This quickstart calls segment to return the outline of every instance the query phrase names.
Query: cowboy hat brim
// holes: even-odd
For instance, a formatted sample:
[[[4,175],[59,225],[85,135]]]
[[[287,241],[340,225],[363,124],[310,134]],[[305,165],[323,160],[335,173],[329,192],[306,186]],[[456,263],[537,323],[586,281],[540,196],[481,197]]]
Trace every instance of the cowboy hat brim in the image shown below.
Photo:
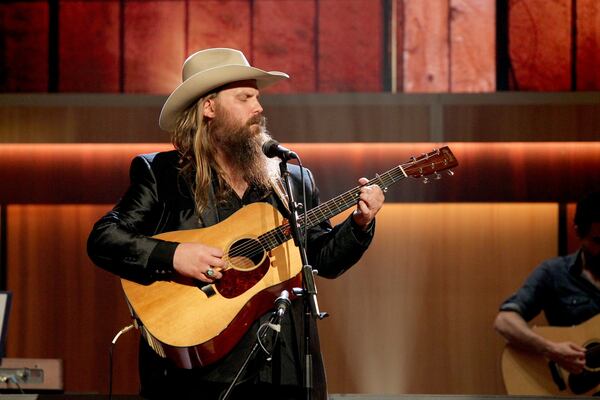
[[[178,115],[182,112],[193,102],[214,89],[232,82],[247,80],[256,80],[257,86],[260,90],[281,80],[289,78],[287,74],[277,71],[266,71],[249,66],[237,65],[232,64],[213,68],[199,72],[187,79],[177,87],[167,99],[160,113],[159,124],[160,128],[166,131],[172,131],[175,127]]]

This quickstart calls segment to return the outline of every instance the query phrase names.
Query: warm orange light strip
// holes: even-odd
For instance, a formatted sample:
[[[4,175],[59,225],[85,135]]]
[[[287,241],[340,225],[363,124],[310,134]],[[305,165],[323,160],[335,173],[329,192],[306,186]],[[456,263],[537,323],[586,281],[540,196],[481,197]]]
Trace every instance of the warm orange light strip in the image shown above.
[[[529,151],[541,150],[542,151],[567,149],[600,148],[600,142],[453,142],[445,143],[423,142],[415,142],[405,143],[401,142],[387,143],[369,143],[282,143],[298,153],[317,151],[318,152],[335,153],[340,152],[354,154],[369,152],[395,152],[402,149],[419,148],[433,148],[445,145],[449,145],[456,149],[461,149],[473,151],[480,151],[486,149],[497,151],[519,148]],[[172,149],[171,144],[165,143],[28,143],[6,143],[0,145],[0,152],[6,152],[27,150],[41,153],[48,152],[66,154],[78,151],[86,153],[90,151],[101,153],[115,151],[122,151],[126,153],[139,153],[157,151],[163,151]]]
[[[449,145],[461,164],[467,161],[479,161],[489,157],[497,159],[509,158],[513,162],[523,159],[533,163],[546,161],[550,162],[555,158],[576,162],[579,158],[600,163],[600,142],[513,142],[467,143],[463,142],[441,143],[420,142],[418,143],[290,143],[285,145],[300,155],[305,166],[314,163],[333,166],[339,163],[349,163],[359,167],[364,164],[396,164],[406,161],[410,156],[418,155],[444,145]],[[19,163],[28,160],[37,160],[43,163],[58,159],[63,163],[76,162],[86,164],[92,160],[99,164],[126,162],[137,154],[171,150],[173,145],[166,143],[144,143],[140,144],[98,143],[65,144],[54,143],[50,144],[0,144],[0,165],[10,166],[13,162]]]
[[[444,144],[451,148],[459,163],[454,177],[441,181],[426,189],[408,182],[401,189],[389,191],[389,201],[539,201],[572,200],[581,193],[594,187],[600,187],[600,142],[516,142],[472,143],[456,142]],[[59,203],[112,202],[127,187],[129,166],[132,158],[138,154],[173,149],[169,143],[117,144],[86,144],[0,144],[0,203]],[[314,171],[323,198],[330,198],[352,187],[360,176],[372,177],[442,145],[438,143],[291,143],[285,145],[300,155],[303,165]]]

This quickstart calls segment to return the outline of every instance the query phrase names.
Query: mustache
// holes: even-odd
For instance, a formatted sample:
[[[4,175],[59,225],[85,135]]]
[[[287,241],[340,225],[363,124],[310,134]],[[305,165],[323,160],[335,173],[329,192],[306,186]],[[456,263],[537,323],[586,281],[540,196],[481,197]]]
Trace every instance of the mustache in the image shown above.
[[[258,114],[249,118],[245,125],[248,127],[257,124],[263,127],[266,125],[266,119],[262,114]]]

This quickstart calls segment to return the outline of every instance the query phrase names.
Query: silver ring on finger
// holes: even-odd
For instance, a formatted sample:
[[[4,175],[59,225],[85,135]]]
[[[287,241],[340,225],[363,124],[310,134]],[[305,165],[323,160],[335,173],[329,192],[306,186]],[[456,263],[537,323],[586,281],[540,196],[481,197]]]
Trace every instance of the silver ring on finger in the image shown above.
[[[204,273],[209,277],[214,277],[215,273],[215,271],[211,268],[210,268]]]

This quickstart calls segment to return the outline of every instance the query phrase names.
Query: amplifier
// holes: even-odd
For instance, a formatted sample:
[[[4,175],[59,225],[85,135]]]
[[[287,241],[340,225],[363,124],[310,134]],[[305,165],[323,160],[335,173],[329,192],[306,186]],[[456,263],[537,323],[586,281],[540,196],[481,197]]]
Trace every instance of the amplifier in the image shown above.
[[[26,390],[63,391],[63,369],[62,360],[58,359],[11,358],[2,358],[0,361],[0,390],[8,389],[13,390]]]

